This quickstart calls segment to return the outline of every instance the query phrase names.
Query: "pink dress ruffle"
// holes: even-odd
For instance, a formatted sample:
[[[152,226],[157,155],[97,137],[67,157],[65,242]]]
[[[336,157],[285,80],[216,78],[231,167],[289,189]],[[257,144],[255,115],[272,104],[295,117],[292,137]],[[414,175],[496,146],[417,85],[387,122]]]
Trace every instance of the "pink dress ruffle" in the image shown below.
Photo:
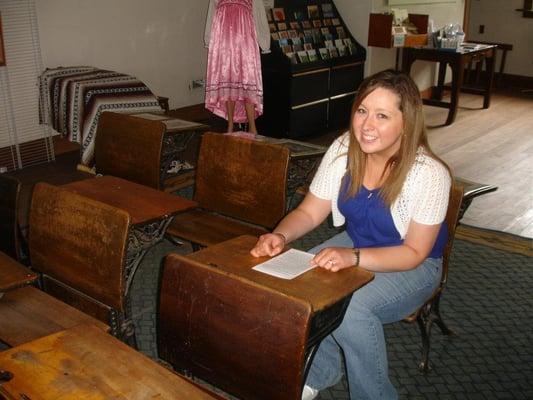
[[[263,113],[263,91],[259,48],[252,10],[252,0],[219,0],[212,23],[209,45],[206,86],[205,107],[216,115],[227,119],[226,100],[235,100],[234,122],[241,123],[247,121],[246,114],[244,106],[246,102],[254,104],[256,118]]]

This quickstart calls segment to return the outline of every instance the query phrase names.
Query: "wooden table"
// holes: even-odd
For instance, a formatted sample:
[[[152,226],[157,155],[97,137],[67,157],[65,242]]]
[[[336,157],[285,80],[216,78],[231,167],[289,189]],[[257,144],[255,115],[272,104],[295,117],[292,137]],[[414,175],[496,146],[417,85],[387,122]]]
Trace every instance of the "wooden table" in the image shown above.
[[[124,210],[130,215],[133,228],[129,233],[128,244],[128,256],[126,268],[126,292],[128,293],[137,268],[147,251],[162,240],[168,226],[176,214],[198,206],[196,202],[116,177],[107,175],[90,179],[69,183],[61,187],[84,196]]]
[[[29,285],[37,279],[38,275],[0,251],[0,299],[5,292],[24,286]]]
[[[263,399],[285,393],[285,398],[299,398],[305,378],[319,343],[341,323],[353,292],[373,279],[374,274],[361,268],[348,268],[335,273],[319,268],[315,268],[291,280],[277,278],[251,269],[258,264],[265,261],[270,257],[254,258],[249,252],[258,239],[252,236],[242,236],[211,246],[181,258],[182,264],[178,267],[168,264],[180,256],[169,256],[165,268],[164,286],[161,290],[159,349],[161,358],[186,369],[242,398],[252,397]],[[199,271],[195,280],[186,273],[194,270]],[[188,259],[202,266],[197,268],[187,264]],[[193,296],[193,300],[183,300],[184,296]],[[188,286],[199,279],[203,281]]]
[[[222,398],[175,374],[92,325],[81,325],[76,327],[53,334],[0,353],[0,397],[5,396],[9,399],[91,399],[166,399],[170,400],[179,399],[197,400]]]
[[[423,99],[424,104],[449,109],[445,125],[449,125],[453,123],[456,117],[460,91],[467,91],[471,93],[483,95],[483,109],[489,108],[490,104],[495,64],[495,56],[496,46],[492,45],[480,45],[473,48],[462,47],[456,50],[428,48],[424,47],[407,47],[403,48],[403,55],[402,68],[404,72],[409,73],[412,65],[416,60],[430,61],[439,63],[438,85],[431,99]],[[485,83],[483,89],[463,89],[463,78],[465,66],[474,61],[480,61],[484,59],[486,60],[488,78]],[[444,82],[447,64],[451,67],[452,73],[451,96],[450,102],[441,101],[444,87]]]

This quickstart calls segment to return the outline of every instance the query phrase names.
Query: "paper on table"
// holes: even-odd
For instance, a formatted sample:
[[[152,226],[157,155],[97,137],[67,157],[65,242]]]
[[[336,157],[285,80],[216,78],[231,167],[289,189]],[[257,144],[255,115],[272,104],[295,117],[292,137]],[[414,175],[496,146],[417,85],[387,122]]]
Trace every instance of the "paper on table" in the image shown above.
[[[313,268],[310,264],[310,261],[315,255],[294,249],[289,249],[289,250],[263,263],[259,264],[251,269],[284,279],[292,279]]]

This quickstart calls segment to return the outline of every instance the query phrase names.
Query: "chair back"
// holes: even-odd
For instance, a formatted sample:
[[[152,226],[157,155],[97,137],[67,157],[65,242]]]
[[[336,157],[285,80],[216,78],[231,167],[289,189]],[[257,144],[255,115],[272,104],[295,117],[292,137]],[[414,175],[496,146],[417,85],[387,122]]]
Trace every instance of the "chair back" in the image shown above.
[[[70,191],[44,183],[38,183],[34,189],[30,213],[29,236],[29,245],[31,264],[34,269],[44,274],[49,280],[45,280],[45,289],[66,302],[102,320],[107,321],[107,315],[98,314],[97,308],[89,305],[95,302],[122,312],[125,307],[125,260],[130,216],[124,211],[82,196]]]
[[[18,215],[19,197],[21,186],[20,182],[15,178],[8,176],[4,174],[0,174],[0,251],[8,255],[17,261],[21,261],[20,246],[20,234],[18,220]]]
[[[155,121],[124,114],[109,112],[105,112],[101,115],[98,125],[95,141],[95,153],[96,173],[112,175],[160,190],[161,166],[161,155],[163,139],[166,129],[165,125],[160,121]]]
[[[440,290],[445,286],[448,277],[449,263],[455,236],[455,233],[458,222],[459,214],[463,197],[463,187],[452,182],[447,212],[445,220],[447,225],[448,233],[448,238],[443,254],[443,266]]]
[[[306,339],[308,335],[311,315],[311,306],[305,302],[280,293],[239,276],[219,270],[215,267],[197,262],[176,254],[166,256],[161,286],[158,319],[158,350],[160,358],[170,363],[179,370],[187,371],[240,398],[269,399],[300,399],[303,381]]]
[[[273,228],[285,215],[286,207],[286,188],[289,159],[289,150],[282,146],[262,142],[233,136],[213,133],[205,133],[202,138],[197,167],[195,193],[195,199],[201,207],[231,217],[247,222],[269,228]]]

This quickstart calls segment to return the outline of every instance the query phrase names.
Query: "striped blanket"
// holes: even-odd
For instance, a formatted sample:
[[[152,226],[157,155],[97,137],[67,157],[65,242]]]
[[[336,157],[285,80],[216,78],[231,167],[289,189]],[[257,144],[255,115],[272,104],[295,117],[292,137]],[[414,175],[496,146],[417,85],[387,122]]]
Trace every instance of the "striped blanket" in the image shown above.
[[[97,126],[101,113],[105,111],[122,112],[128,113],[150,111],[162,111],[156,97],[145,84],[134,77],[117,72],[104,70],[86,66],[62,67],[45,70],[39,78],[40,107],[40,122],[49,125],[57,132],[71,141],[80,143],[81,151],[81,164],[92,165],[94,157],[94,146]]]

